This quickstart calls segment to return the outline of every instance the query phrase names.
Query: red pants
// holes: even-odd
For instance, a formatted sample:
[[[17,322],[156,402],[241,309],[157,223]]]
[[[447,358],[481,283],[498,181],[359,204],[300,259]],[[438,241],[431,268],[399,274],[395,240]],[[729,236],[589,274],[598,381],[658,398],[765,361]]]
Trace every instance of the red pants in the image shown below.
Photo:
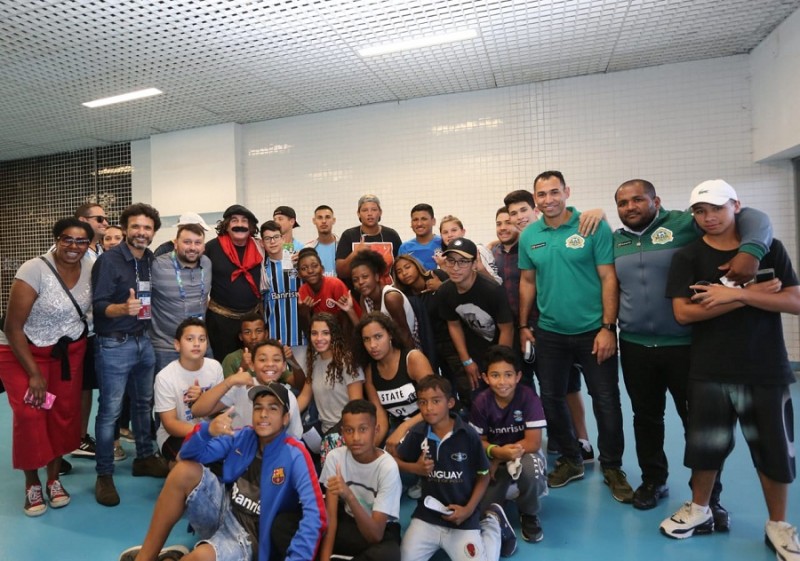
[[[69,358],[71,381],[62,380],[61,360],[50,356],[53,347],[43,347],[29,346],[42,375],[47,382],[47,391],[57,396],[50,411],[24,404],[23,398],[29,387],[29,378],[9,346],[0,345],[0,377],[6,389],[13,416],[12,464],[15,469],[34,470],[44,466],[57,457],[67,454],[79,446],[81,438],[81,398],[83,362],[86,346],[86,338],[69,345]]]

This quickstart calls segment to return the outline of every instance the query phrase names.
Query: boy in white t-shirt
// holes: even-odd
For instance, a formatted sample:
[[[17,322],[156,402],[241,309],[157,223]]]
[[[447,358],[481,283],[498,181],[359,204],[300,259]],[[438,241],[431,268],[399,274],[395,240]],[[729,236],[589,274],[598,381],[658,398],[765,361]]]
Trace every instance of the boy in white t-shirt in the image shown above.
[[[375,405],[363,399],[349,401],[342,410],[342,432],[345,446],[329,451],[319,479],[326,490],[326,507],[329,525],[320,549],[320,561],[330,561],[332,555],[352,556],[354,561],[400,561],[400,525],[398,521],[402,488],[398,466],[393,457],[374,445],[377,428],[377,415]]]
[[[202,393],[223,380],[222,367],[216,360],[205,357],[208,344],[206,327],[203,321],[193,316],[181,322],[177,328],[174,343],[175,350],[179,353],[179,358],[171,362],[158,373],[155,380],[154,393],[155,403],[154,410],[160,417],[161,422],[156,433],[157,443],[162,455],[173,465],[184,439],[202,419],[192,414],[192,405]]]
[[[286,361],[283,344],[275,339],[267,339],[255,345],[252,359],[255,378],[248,372],[241,369],[235,374],[224,379],[202,394],[192,406],[192,413],[196,416],[209,416],[231,406],[235,406],[236,415],[233,419],[233,429],[240,429],[247,425],[252,415],[252,403],[247,393],[252,386],[272,382],[277,382],[286,369]],[[300,440],[303,432],[300,412],[295,395],[289,390],[289,405],[290,421],[286,432],[291,436]]]

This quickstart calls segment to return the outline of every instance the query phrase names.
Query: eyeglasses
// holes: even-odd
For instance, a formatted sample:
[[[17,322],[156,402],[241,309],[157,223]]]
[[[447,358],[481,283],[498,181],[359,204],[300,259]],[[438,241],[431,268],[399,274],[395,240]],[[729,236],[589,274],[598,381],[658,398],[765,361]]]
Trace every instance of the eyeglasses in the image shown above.
[[[89,246],[91,240],[87,238],[76,238],[65,236],[61,236],[57,239],[61,244],[67,247],[74,245],[78,247],[84,248]]]
[[[91,216],[87,216],[84,218],[90,219],[94,219],[97,223],[101,223],[108,222],[108,218],[106,216],[98,215],[89,215]]]
[[[452,267],[456,269],[464,268],[470,266],[475,260],[455,260],[457,259],[446,258],[445,260],[448,266]]]
[[[280,240],[282,237],[281,233],[273,236],[262,236],[262,240],[264,240],[268,242],[274,242]]]

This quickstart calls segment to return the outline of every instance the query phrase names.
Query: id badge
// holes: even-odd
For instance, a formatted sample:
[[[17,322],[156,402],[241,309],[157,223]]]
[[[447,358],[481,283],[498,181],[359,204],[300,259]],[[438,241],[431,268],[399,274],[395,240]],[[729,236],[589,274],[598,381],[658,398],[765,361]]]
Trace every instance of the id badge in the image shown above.
[[[137,316],[137,319],[142,320],[147,320],[151,319],[151,283],[148,281],[137,281],[137,296],[142,304]]]
[[[285,272],[295,268],[295,266],[292,260],[292,253],[288,250],[284,248],[282,258],[282,268]]]

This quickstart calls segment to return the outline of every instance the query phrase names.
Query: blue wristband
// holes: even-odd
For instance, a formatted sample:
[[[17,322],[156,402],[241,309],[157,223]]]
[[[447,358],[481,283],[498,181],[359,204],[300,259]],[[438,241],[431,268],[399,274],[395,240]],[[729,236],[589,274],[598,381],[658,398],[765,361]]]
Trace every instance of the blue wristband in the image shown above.
[[[462,365],[465,367],[472,365],[474,361],[473,360],[472,358],[468,358],[467,360],[462,362]]]

